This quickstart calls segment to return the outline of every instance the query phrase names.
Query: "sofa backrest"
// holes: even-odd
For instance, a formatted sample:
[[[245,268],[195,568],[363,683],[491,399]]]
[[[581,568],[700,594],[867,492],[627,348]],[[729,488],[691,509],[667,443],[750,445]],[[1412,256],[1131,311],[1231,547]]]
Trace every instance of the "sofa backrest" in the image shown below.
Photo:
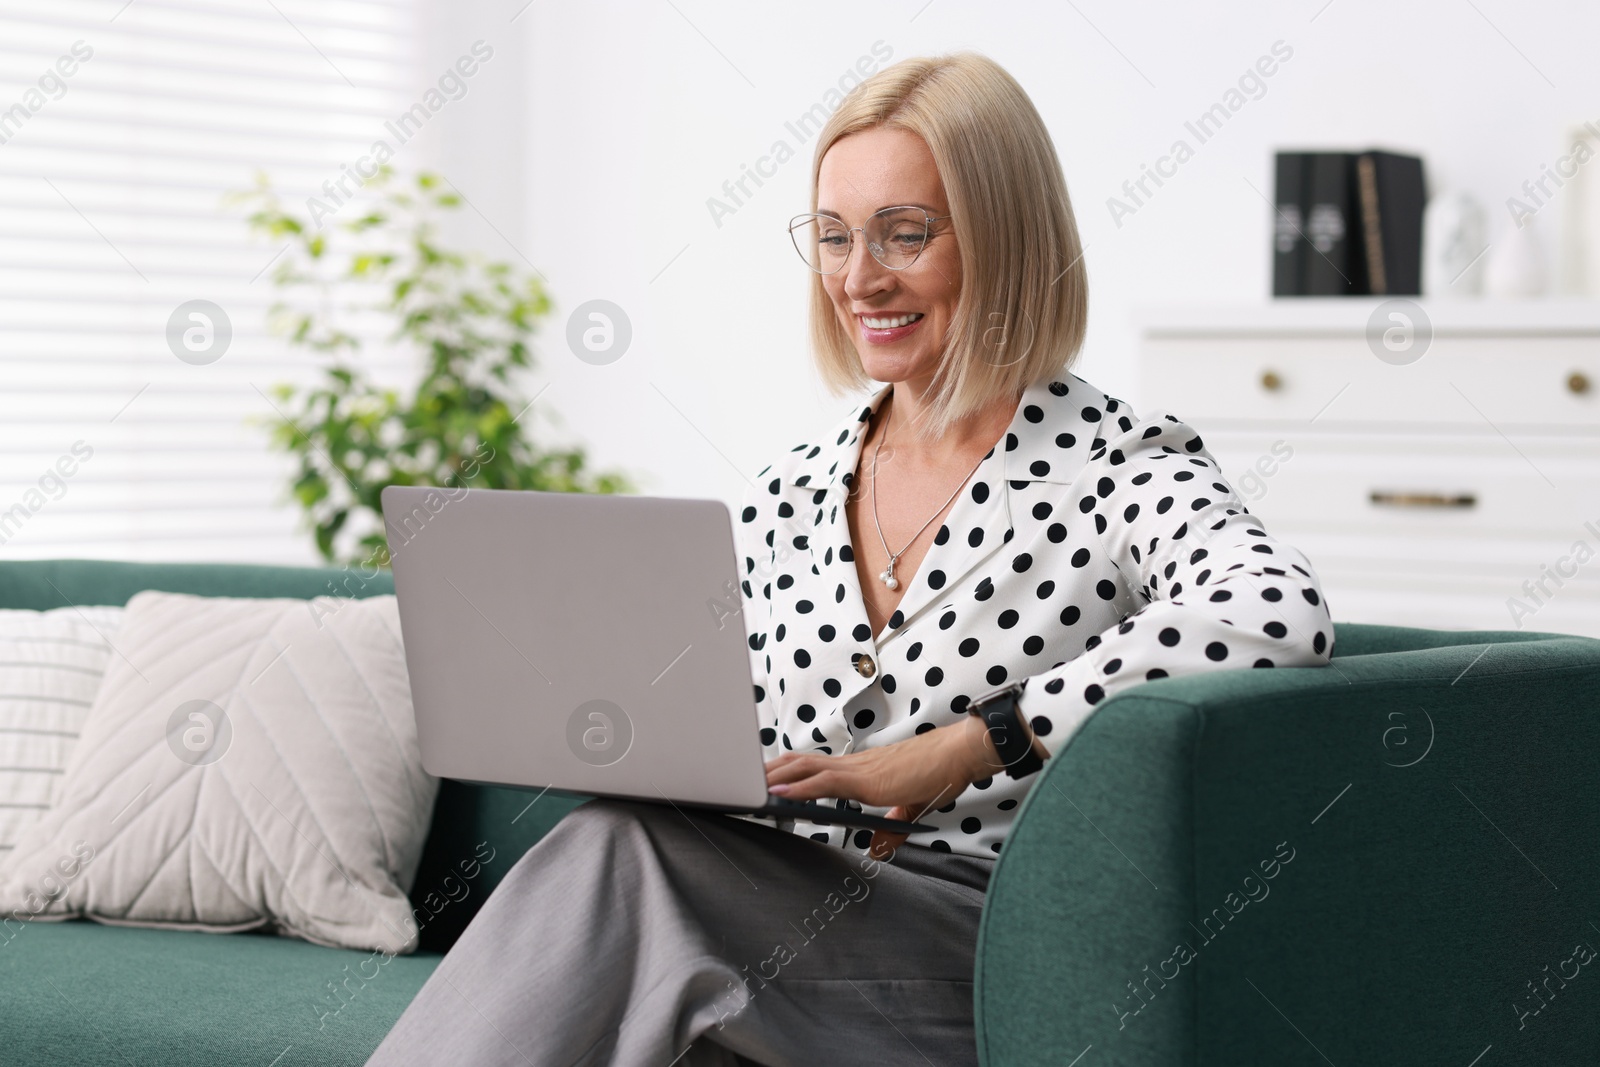
[[[443,951],[449,947],[508,869],[569,811],[587,798],[531,793],[445,781],[441,783],[429,834],[411,893],[413,911],[421,929],[422,948]],[[357,568],[277,566],[223,563],[145,563],[93,560],[0,561],[0,609],[45,610],[67,606],[123,605],[136,593],[150,589],[195,595],[258,598],[310,598],[321,595],[361,598],[394,593],[393,577],[387,570],[368,574]]]

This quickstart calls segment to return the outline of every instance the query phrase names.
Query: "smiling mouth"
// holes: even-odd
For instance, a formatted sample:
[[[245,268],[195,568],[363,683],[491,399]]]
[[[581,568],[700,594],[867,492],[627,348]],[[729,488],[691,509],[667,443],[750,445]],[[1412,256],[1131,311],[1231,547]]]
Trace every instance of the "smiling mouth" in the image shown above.
[[[894,316],[858,316],[863,326],[871,329],[884,330],[907,326],[918,321],[924,317],[923,313],[908,313]]]

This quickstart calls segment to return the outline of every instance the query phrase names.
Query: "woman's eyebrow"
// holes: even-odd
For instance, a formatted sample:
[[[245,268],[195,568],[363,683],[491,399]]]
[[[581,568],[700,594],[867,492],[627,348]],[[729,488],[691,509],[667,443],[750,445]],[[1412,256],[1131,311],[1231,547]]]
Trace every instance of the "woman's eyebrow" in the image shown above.
[[[902,202],[883,205],[872,213],[891,207],[913,207],[923,210],[931,215],[938,215],[937,210],[930,205],[914,202]],[[817,207],[816,214],[825,215],[843,221],[843,217],[840,212],[826,207]]]

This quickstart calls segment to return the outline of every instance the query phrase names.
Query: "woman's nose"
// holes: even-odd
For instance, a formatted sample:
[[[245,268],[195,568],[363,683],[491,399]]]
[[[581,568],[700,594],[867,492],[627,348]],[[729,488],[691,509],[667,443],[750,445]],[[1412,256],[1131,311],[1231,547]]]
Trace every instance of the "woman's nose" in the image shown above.
[[[887,288],[893,273],[881,264],[872,254],[865,237],[857,234],[849,258],[844,269],[844,292],[853,300],[859,300]]]

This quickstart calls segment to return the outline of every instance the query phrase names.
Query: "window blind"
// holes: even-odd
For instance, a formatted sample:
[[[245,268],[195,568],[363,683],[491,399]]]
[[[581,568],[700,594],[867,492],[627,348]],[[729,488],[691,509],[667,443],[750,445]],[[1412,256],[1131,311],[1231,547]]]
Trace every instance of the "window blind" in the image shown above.
[[[368,151],[387,121],[414,101],[418,17],[414,0],[44,0],[0,7],[0,558],[79,557],[305,563],[315,559],[312,541],[287,493],[294,460],[267,447],[268,428],[250,420],[278,418],[270,388],[279,381],[312,382],[320,361],[266,332],[266,310],[275,298],[268,268],[282,248],[248,232],[245,206],[224,204],[224,194],[249,188],[258,169],[267,172],[285,202],[303,213],[306,198]],[[180,306],[201,299],[223,310],[233,334],[215,362],[184,361],[169,344],[169,322]],[[382,381],[403,382],[410,361],[379,348],[364,363]],[[378,341],[381,323],[354,321],[357,332]],[[179,315],[179,336],[204,322]]]

